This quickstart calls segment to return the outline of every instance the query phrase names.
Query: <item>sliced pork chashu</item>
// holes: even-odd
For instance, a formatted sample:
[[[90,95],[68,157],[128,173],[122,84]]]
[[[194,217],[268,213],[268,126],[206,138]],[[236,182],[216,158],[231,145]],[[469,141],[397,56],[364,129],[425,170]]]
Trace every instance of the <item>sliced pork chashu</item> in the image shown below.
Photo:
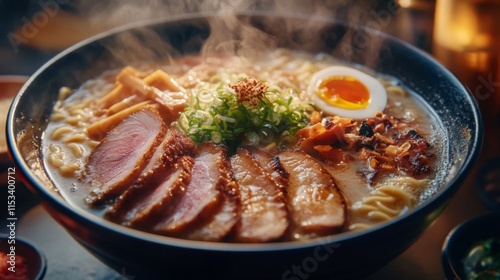
[[[167,179],[175,170],[177,166],[176,164],[183,156],[190,156],[194,154],[195,146],[194,142],[185,135],[173,129],[168,130],[162,142],[158,147],[152,156],[149,162],[142,172],[138,179],[123,194],[119,196],[115,203],[107,209],[106,217],[117,222],[128,224],[132,220],[129,213],[136,203],[145,195],[153,191],[156,187]],[[180,173],[173,177],[181,175]]]
[[[183,195],[185,189],[190,181],[192,168],[194,163],[193,157],[188,156],[184,156],[177,162],[161,175],[156,176],[154,181],[150,181],[148,186],[144,186],[135,185],[129,189],[123,194],[106,214],[109,219],[114,220],[128,226],[150,229],[159,220],[163,217],[173,212],[178,201]]]
[[[184,235],[185,238],[194,240],[211,241],[219,241],[231,234],[238,220],[240,208],[239,203],[239,197],[234,185],[227,188],[224,193],[222,205],[217,210],[214,215],[210,217],[202,223],[198,224],[197,227],[191,230]]]
[[[275,156],[266,151],[267,150],[253,148],[249,148],[250,153],[259,166],[263,169],[263,171],[268,173],[274,181],[280,188],[282,192],[286,193],[288,182],[288,174],[282,167],[278,156]]]
[[[154,180],[162,180],[166,171],[176,163],[182,156],[193,156],[195,149],[195,143],[188,137],[184,134],[174,129],[168,129],[164,138],[152,156],[149,162],[141,173],[141,174],[134,184],[137,186],[144,186],[154,184]]]
[[[212,241],[219,241],[231,234],[239,218],[240,212],[240,204],[239,191],[235,182],[232,176],[232,171],[225,147],[217,172],[219,182],[217,185],[218,189],[222,195],[222,200],[214,210],[213,214],[203,219],[199,219],[187,232],[183,233],[182,237],[195,240]]]
[[[321,164],[303,151],[284,151],[279,154],[280,162],[288,174],[287,201],[290,213],[292,225],[291,238],[298,239],[331,234],[341,230],[344,225],[346,215],[345,202],[343,196],[338,189],[333,178],[324,168]]]
[[[223,189],[227,186],[229,177],[225,168],[227,167],[227,153],[225,148],[210,143],[206,143],[199,146],[197,150],[192,171],[191,181],[175,209],[174,213],[163,218],[155,227],[155,231],[167,234],[171,234],[178,235],[199,223],[202,223],[211,218],[220,207],[224,201],[223,195]]]
[[[92,189],[88,197],[87,202],[93,205],[100,202],[117,197],[131,185],[138,177],[143,169],[148,163],[155,149],[159,144],[165,133],[165,125],[159,113],[153,107],[147,107],[124,119],[118,126],[108,132],[104,139],[94,150],[90,156],[86,167],[83,180],[90,183]]]
[[[265,242],[279,239],[284,233],[288,226],[288,221],[285,203],[282,191],[269,174],[262,169],[254,160],[254,159],[247,149],[240,148],[235,155],[231,157],[231,165],[234,173],[234,177],[238,185],[241,203],[241,214],[239,222],[236,227],[235,237],[236,241],[247,242]]]

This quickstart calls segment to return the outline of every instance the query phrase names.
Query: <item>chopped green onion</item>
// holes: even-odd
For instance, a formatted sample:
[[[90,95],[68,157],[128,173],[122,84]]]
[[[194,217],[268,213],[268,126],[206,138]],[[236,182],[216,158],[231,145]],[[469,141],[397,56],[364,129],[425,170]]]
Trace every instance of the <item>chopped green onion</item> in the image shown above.
[[[194,89],[190,92],[191,96],[190,102],[177,121],[177,127],[184,131],[197,143],[211,141],[217,144],[224,144],[231,148],[235,148],[242,143],[253,145],[266,145],[272,142],[281,143],[291,143],[294,133],[309,123],[308,112],[312,107],[308,104],[300,100],[296,91],[289,88],[281,89],[274,84],[269,91],[263,92],[256,102],[240,102],[238,95],[227,83],[221,81],[217,84],[200,85],[201,89]]]
[[[222,142],[222,136],[220,132],[218,131],[213,131],[211,134],[211,141],[216,144],[218,144]]]

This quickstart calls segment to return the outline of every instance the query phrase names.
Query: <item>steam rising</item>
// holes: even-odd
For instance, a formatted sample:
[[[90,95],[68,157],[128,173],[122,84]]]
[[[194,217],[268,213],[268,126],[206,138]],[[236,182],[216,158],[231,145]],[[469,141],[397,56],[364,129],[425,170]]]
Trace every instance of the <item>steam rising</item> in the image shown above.
[[[187,14],[218,14],[210,22],[210,36],[206,38],[199,37],[191,43],[198,44],[203,40],[202,54],[231,54],[243,56],[251,56],[271,48],[276,48],[279,42],[283,42],[285,36],[289,46],[313,51],[322,48],[321,44],[324,36],[340,36],[344,44],[338,44],[341,57],[348,58],[355,53],[360,51],[374,53],[378,53],[378,44],[364,34],[360,34],[350,30],[344,34],[321,34],[326,22],[317,20],[307,21],[285,21],[279,17],[269,17],[257,27],[245,17],[239,17],[235,15],[239,12],[247,12],[274,13],[278,15],[291,15],[307,18],[313,16],[331,20],[337,20],[359,25],[370,25],[366,23],[377,23],[377,12],[380,7],[375,6],[376,1],[327,0],[323,1],[277,0],[273,1],[257,0],[224,0],[220,1],[212,0],[174,0],[170,1],[152,0],[137,1],[133,0],[113,1],[80,1],[78,9],[83,15],[90,18],[91,24],[109,26],[117,26],[134,22],[156,19],[175,19]],[[176,48],[170,43],[151,30],[142,29],[140,34],[120,34],[119,39],[109,47],[118,58],[125,62],[141,60],[151,60],[168,57],[177,54]],[[376,62],[376,55],[367,56],[365,63],[369,66]],[[353,49],[351,41],[356,41],[363,49]],[[379,23],[378,25],[371,24],[370,28],[381,29],[386,26]],[[363,40],[371,42],[365,46]]]

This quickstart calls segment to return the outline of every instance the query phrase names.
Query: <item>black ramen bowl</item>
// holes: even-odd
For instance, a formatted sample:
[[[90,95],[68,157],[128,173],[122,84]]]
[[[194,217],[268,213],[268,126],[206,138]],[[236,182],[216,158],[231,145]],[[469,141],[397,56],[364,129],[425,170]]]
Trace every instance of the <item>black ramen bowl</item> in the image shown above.
[[[467,279],[467,275],[464,262],[472,249],[483,241],[494,238],[500,241],[500,212],[497,211],[479,216],[471,219],[455,227],[448,235],[443,245],[442,254],[442,262],[444,271],[446,275],[447,279]]]
[[[258,244],[215,243],[184,240],[156,235],[121,226],[74,207],[60,196],[43,167],[41,148],[41,139],[61,87],[77,88],[84,82],[99,75],[105,70],[123,67],[138,61],[164,61],[170,57],[199,52],[207,38],[223,26],[219,22],[230,15],[187,15],[125,27],[98,36],[76,45],[56,56],[31,77],[14,101],[8,119],[8,141],[10,152],[26,182],[41,198],[48,211],[74,238],[99,259],[116,270],[145,279],[224,279],[305,279],[320,278],[351,279],[369,275],[406,250],[438,216],[469,173],[480,149],[482,138],[482,126],[477,105],[468,90],[446,69],[427,54],[399,40],[376,31],[335,21],[331,18],[261,13],[241,13],[236,16],[242,29],[235,28],[222,33],[236,36],[228,39],[238,42],[244,39],[243,31],[254,30],[266,35],[267,40],[253,46],[261,47],[267,43],[272,48],[282,47],[318,53],[325,52],[347,62],[365,65],[379,72],[396,77],[432,109],[442,133],[447,140],[448,157],[436,182],[439,190],[414,209],[393,220],[359,232],[348,232],[307,241]]]

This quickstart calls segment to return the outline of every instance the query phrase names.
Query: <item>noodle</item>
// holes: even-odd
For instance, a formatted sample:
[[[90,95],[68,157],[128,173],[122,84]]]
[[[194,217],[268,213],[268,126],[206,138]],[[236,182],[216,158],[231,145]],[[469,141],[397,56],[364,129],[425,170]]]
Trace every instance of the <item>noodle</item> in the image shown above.
[[[408,210],[413,208],[416,203],[416,197],[425,187],[429,185],[430,180],[426,179],[420,179],[420,180],[410,177],[402,177],[400,178],[392,178],[382,185],[378,187],[368,196],[353,205],[353,212],[357,215],[362,216],[371,221],[371,223],[376,223],[390,220],[404,213]],[[357,230],[370,227],[367,223],[355,223],[348,227],[352,230]]]
[[[73,132],[73,129],[70,127],[62,127],[58,128],[53,132],[51,137],[52,137],[53,140],[60,140],[64,135],[68,133]]]

